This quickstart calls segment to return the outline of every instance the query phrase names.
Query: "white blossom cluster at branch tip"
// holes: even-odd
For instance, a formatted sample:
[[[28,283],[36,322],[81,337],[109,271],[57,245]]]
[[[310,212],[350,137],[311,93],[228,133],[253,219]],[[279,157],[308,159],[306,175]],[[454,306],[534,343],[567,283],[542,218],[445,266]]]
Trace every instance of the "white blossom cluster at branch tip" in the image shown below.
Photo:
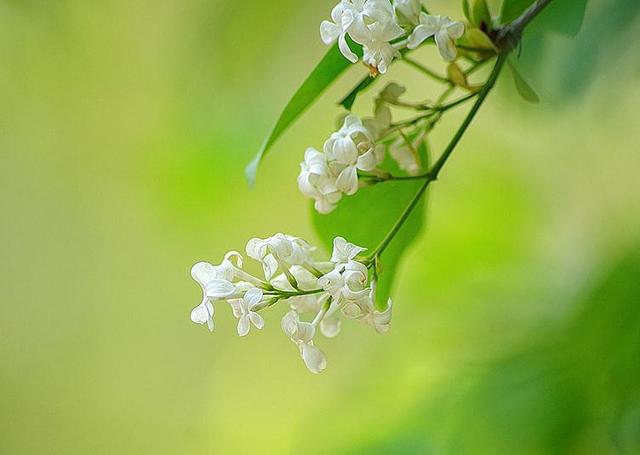
[[[379,333],[385,333],[389,328],[392,308],[390,298],[384,311],[378,311],[375,306],[376,282],[371,280],[367,261],[358,258],[365,249],[348,242],[342,237],[335,237],[331,258],[327,261],[317,261],[314,257],[315,249],[302,239],[284,234],[277,234],[265,239],[254,238],[248,242],[246,248],[247,255],[261,264],[264,277],[257,277],[243,270],[243,258],[241,254],[233,251],[227,254],[218,266],[203,261],[194,265],[190,273],[202,290],[202,302],[191,311],[191,321],[200,324],[206,324],[211,332],[214,328],[215,303],[228,302],[234,315],[238,320],[237,331],[240,336],[247,336],[252,326],[260,330],[266,325],[261,312],[281,301],[287,302],[289,310],[282,319],[281,326],[287,337],[296,345],[305,364],[311,372],[318,373],[326,368],[326,356],[315,343],[317,332],[327,337],[336,337],[340,332],[343,318],[359,320],[371,326]],[[308,323],[302,319],[308,315]]]
[[[373,74],[386,72],[393,60],[404,46],[414,50],[428,38],[433,36],[443,58],[449,61],[455,60],[456,55],[455,40],[460,38],[464,32],[464,24],[455,22],[444,16],[432,16],[423,11],[420,0],[396,0],[392,3],[388,0],[341,0],[331,11],[331,21],[326,20],[321,23],[320,30],[322,41],[328,45],[337,41],[340,50],[344,57],[354,64],[358,61],[358,57],[349,44],[348,37],[354,42],[362,46],[363,60],[372,70]],[[400,39],[408,36],[408,41]]]

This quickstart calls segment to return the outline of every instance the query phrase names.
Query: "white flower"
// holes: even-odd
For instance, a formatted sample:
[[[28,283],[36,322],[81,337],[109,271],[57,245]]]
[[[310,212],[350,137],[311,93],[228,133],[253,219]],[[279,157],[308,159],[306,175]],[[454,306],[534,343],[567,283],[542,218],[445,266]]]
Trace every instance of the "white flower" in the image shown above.
[[[313,344],[313,338],[316,332],[316,328],[313,324],[300,321],[299,316],[295,311],[289,311],[283,318],[281,324],[283,330],[288,337],[298,346],[300,354],[305,364],[310,371],[317,374],[325,369],[327,364],[325,354]]]
[[[302,194],[315,200],[315,208],[319,213],[326,214],[334,210],[342,195],[337,189],[336,184],[336,180],[329,172],[324,154],[312,148],[308,148],[305,153],[304,160],[301,164],[301,171],[298,177],[298,186]]]
[[[455,60],[457,53],[455,45],[455,40],[461,38],[464,33],[464,24],[460,22],[456,22],[445,16],[432,16],[422,12],[420,15],[420,23],[413,31],[409,38],[408,49],[415,49],[423,42],[430,37],[434,36],[436,44],[441,55],[445,60],[450,61]]]
[[[398,50],[390,44],[391,41],[403,35],[404,31],[394,22],[378,22],[369,26],[369,34],[368,38],[363,44],[363,61],[372,67],[376,68],[379,73],[384,74],[395,57],[398,53]]]
[[[292,265],[300,265],[312,260],[311,255],[313,249],[303,240],[299,238],[279,233],[266,239],[255,238],[250,240],[246,246],[247,255],[256,260],[262,263],[266,280],[270,280],[279,268],[284,272]]]
[[[352,260],[362,252],[366,251],[366,248],[361,247],[348,242],[342,237],[339,236],[334,238],[333,245],[333,249],[331,258],[331,262],[338,264],[345,264]]]
[[[372,171],[384,160],[384,146],[375,143],[374,137],[359,118],[353,115],[348,115],[345,119],[341,129],[331,135],[324,145],[324,152],[330,171],[337,176],[336,185],[338,190],[348,195],[356,194],[358,188],[358,181],[357,170]]]
[[[418,24],[422,5],[420,0],[394,0],[394,7],[397,15],[401,22],[409,24],[414,25]]]
[[[369,291],[367,287],[368,277],[368,269],[364,264],[354,261],[350,261],[345,265],[339,265],[332,271],[326,274],[318,279],[318,285],[331,296],[336,302],[340,302],[344,299],[349,300],[358,300],[368,295]]]
[[[327,45],[332,43],[337,39],[339,44],[339,48],[344,57],[353,63],[357,62],[358,58],[349,47],[346,38],[347,32],[355,20],[353,8],[345,2],[342,1],[334,7],[331,13],[332,22],[326,20],[321,23],[320,30],[322,41]]]
[[[264,326],[264,320],[261,315],[254,311],[253,310],[261,301],[263,297],[263,291],[260,289],[252,287],[245,292],[244,296],[240,299],[232,299],[228,301],[232,308],[234,316],[239,319],[237,327],[238,334],[241,336],[245,336],[249,333],[250,327],[250,323],[254,325],[257,329],[262,329]]]
[[[348,317],[354,319],[358,319],[374,328],[379,333],[383,334],[389,331],[392,314],[392,302],[391,298],[388,299],[387,306],[384,311],[378,311],[375,307],[376,282],[374,280],[371,284],[370,292],[367,298],[363,298],[349,301],[343,306],[343,314]]]
[[[231,296],[235,292],[236,288],[234,284],[230,282],[234,277],[234,267],[229,258],[236,256],[239,257],[239,262],[241,265],[241,258],[238,253],[232,252],[226,255],[222,263],[218,267],[206,262],[198,262],[192,267],[191,274],[193,279],[200,285],[203,294],[201,304],[194,308],[191,313],[191,319],[194,323],[203,324],[207,324],[210,331],[213,331],[214,325],[213,317],[214,313],[214,308],[211,301]]]
[[[421,143],[425,136],[421,134],[412,142],[411,148],[403,137],[398,138],[390,147],[390,156],[398,163],[399,167],[409,175],[413,176],[418,175],[422,172],[422,169],[419,156],[416,153]]]
[[[405,33],[395,20],[394,10],[389,0],[343,0],[332,9],[331,17],[333,22],[323,21],[320,27],[321,38],[325,44],[330,44],[337,40],[341,53],[354,64],[358,59],[355,53],[350,49],[346,40],[347,33],[357,43],[364,47],[364,60],[369,64],[378,68],[381,73],[385,72],[396,51],[390,46],[389,42]]]

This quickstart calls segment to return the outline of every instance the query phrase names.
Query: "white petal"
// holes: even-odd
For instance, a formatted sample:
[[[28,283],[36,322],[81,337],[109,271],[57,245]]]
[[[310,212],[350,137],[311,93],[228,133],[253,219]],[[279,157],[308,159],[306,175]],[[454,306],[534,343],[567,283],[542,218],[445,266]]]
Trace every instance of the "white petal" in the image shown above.
[[[277,261],[273,255],[269,255],[264,258],[263,262],[263,269],[266,280],[270,280],[278,269],[278,265]]]
[[[241,317],[238,322],[237,329],[239,336],[245,336],[249,333],[250,327],[249,322],[249,318],[247,314],[246,314],[242,316]]]
[[[344,57],[352,63],[356,63],[358,60],[357,56],[349,47],[344,33],[339,35],[338,43],[340,50]]]
[[[413,31],[409,37],[407,47],[410,49],[415,49],[426,40],[435,34],[435,32],[431,30],[427,27],[423,25],[418,25]]]
[[[263,290],[256,288],[251,288],[244,295],[243,299],[248,309],[250,309],[259,303],[262,299],[263,295]]]
[[[303,344],[301,350],[302,357],[309,371],[315,374],[319,373],[325,369],[327,364],[325,355],[320,349],[312,345],[308,344]]]
[[[464,35],[465,27],[463,23],[459,22],[452,22],[451,24],[446,27],[448,34],[451,38],[455,40],[460,38]]]
[[[331,338],[336,336],[339,334],[341,327],[341,319],[336,315],[331,315],[333,316],[326,317],[321,321],[320,326],[321,333],[325,336]]]
[[[293,339],[296,335],[298,331],[298,325],[300,321],[299,316],[296,312],[292,310],[285,314],[281,321],[281,326],[286,335],[290,338]]]
[[[348,166],[341,172],[337,179],[336,184],[337,188],[342,192],[348,195],[352,195],[356,193],[358,189],[358,183],[357,170],[356,166]]]
[[[218,279],[213,279],[206,284],[205,291],[207,296],[211,298],[222,298],[230,296],[235,290],[235,286],[230,282],[226,280]]]
[[[441,55],[445,60],[450,61],[455,60],[457,54],[457,50],[453,41],[445,31],[441,31],[443,32],[438,32],[435,36],[435,41],[437,45],[439,51]]]
[[[372,147],[369,151],[358,157],[357,164],[357,168],[364,171],[370,171],[374,170],[377,166],[379,164],[377,160],[376,151],[375,147]]]
[[[209,281],[217,277],[216,268],[211,264],[207,262],[198,262],[193,266],[191,270],[191,274],[192,278],[200,284],[204,288]]]
[[[264,327],[264,321],[263,317],[259,314],[255,312],[250,312],[249,314],[249,318],[251,322],[256,328],[261,329]]]
[[[231,299],[227,301],[231,306],[234,317],[239,318],[242,316],[243,312],[243,307],[244,307],[242,299]]]
[[[325,20],[321,23],[320,28],[320,32],[321,38],[324,43],[328,45],[335,41],[341,33],[341,28],[334,23]]]

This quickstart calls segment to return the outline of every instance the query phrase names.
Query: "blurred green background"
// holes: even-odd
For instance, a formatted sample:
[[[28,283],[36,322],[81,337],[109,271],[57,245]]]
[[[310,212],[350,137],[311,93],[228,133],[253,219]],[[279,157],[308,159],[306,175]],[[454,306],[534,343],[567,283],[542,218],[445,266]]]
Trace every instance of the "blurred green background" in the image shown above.
[[[329,15],[333,1],[129,0],[0,0],[0,419],[0,454],[71,453],[568,453],[589,454],[640,453],[640,109],[639,9],[637,0],[590,0],[582,33],[575,40],[560,36],[533,37],[522,46],[522,63],[543,101],[535,107],[518,100],[509,78],[503,79],[432,191],[426,230],[409,252],[397,275],[393,329],[384,337],[356,323],[347,324],[339,338],[318,341],[329,357],[329,368],[319,376],[309,374],[279,327],[282,307],[268,314],[266,330],[238,339],[230,310],[219,308],[215,334],[190,322],[189,313],[201,296],[188,271],[197,260],[217,262],[228,249],[242,250],[247,239],[283,231],[315,241],[308,215],[308,202],[297,192],[295,180],[304,148],[321,145],[339,112],[334,103],[363,73],[354,68],[279,142],[260,173],[257,190],[249,191],[241,174],[285,102],[325,50],[318,36],[318,23]],[[385,78],[407,82],[411,97],[435,98],[435,87],[411,69],[398,63]],[[463,113],[456,111],[432,139],[438,150]],[[458,2],[432,1],[431,9],[462,18]],[[361,115],[369,112],[371,93],[355,106]],[[438,65],[434,49],[425,49],[420,58]]]

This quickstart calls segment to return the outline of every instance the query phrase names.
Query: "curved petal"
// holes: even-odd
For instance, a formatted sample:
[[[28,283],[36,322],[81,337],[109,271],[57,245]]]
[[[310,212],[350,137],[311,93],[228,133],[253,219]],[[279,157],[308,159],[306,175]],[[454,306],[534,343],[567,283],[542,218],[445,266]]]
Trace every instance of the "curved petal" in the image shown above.
[[[337,315],[333,315],[328,317],[323,318],[320,324],[320,330],[323,335],[329,338],[334,337],[338,335],[341,329],[341,319]]]
[[[315,346],[308,344],[303,344],[301,348],[301,354],[305,364],[309,370],[311,372],[315,374],[319,373],[325,369],[327,364],[325,355],[320,349]]]
[[[197,282],[204,288],[208,282],[217,277],[216,267],[207,262],[198,262],[192,267],[191,271],[191,275],[193,279]]]
[[[464,34],[465,29],[465,25],[463,23],[459,22],[452,22],[451,24],[446,27],[448,35],[453,39],[455,40],[461,38]]]
[[[335,41],[340,35],[342,31],[340,27],[334,23],[325,20],[321,22],[320,28],[320,32],[321,38],[324,43],[328,45]]]
[[[455,60],[457,54],[457,50],[453,41],[445,31],[440,31],[435,36],[435,41],[439,51],[441,55],[445,60],[450,61]]]
[[[264,321],[263,317],[259,314],[255,312],[250,312],[248,316],[252,324],[258,329],[262,329],[264,326]]]
[[[263,291],[258,288],[250,288],[245,294],[243,298],[244,302],[249,310],[250,309],[259,303],[262,299],[263,295]]]
[[[435,34],[435,32],[431,30],[427,27],[423,25],[418,25],[413,31],[409,37],[407,47],[410,49],[415,49],[426,40]]]
[[[352,195],[356,193],[358,189],[358,183],[357,170],[356,166],[348,166],[341,172],[337,179],[336,184],[337,188],[342,192],[348,195]]]
[[[238,322],[237,329],[239,336],[245,336],[249,333],[250,327],[249,322],[249,318],[247,314],[246,314],[242,316],[241,317]]]
[[[230,296],[235,290],[235,286],[230,282],[226,280],[220,279],[213,279],[205,286],[205,290],[207,297],[214,298],[222,298]]]
[[[339,48],[343,56],[352,63],[357,63],[358,59],[357,55],[350,49],[346,40],[346,35],[343,33],[339,34],[338,42]]]
[[[379,164],[377,159],[375,146],[362,155],[358,157],[357,164],[357,169],[364,171],[371,171],[375,169]]]

